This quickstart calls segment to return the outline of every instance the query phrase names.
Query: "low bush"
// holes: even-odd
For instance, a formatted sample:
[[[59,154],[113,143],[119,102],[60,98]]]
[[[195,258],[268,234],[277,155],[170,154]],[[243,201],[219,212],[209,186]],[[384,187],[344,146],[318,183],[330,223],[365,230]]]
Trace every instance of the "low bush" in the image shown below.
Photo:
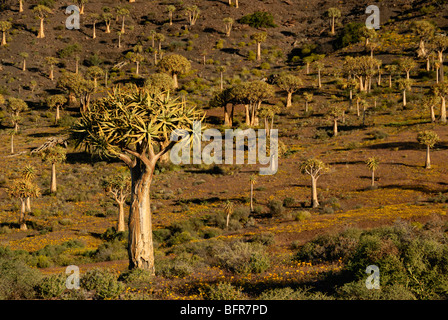
[[[89,291],[94,291],[96,298],[101,299],[116,298],[123,292],[124,288],[123,283],[119,282],[114,274],[107,270],[91,269],[86,272],[80,279],[80,286],[85,289]]]
[[[265,252],[263,246],[257,243],[250,243],[237,241],[223,248],[222,252],[217,255],[220,265],[229,271],[240,274],[255,273],[260,273],[266,271],[270,266],[269,259]]]
[[[37,285],[36,290],[37,293],[40,298],[47,299],[57,298],[61,297],[64,292],[66,288],[66,276],[63,274],[54,274],[56,275],[51,275],[43,278],[41,282]]]
[[[22,260],[15,258],[2,256],[4,257],[0,257],[0,300],[30,299],[36,298],[36,296],[34,288],[39,284],[41,277],[40,272],[31,268]]]
[[[242,288],[238,288],[229,283],[225,282],[219,282],[218,284],[212,285],[207,285],[206,290],[202,290],[202,294],[205,300],[240,300],[244,298],[244,295],[242,291]]]

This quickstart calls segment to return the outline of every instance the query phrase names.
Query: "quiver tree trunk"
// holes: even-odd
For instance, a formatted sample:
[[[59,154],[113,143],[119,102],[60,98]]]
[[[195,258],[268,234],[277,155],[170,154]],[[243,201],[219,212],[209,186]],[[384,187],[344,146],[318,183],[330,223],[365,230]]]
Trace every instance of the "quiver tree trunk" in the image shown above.
[[[317,195],[317,182],[318,178],[311,176],[311,191],[312,207],[315,208],[319,206],[319,203]]]
[[[261,60],[261,44],[259,41],[257,44],[257,54],[256,58],[258,62],[259,61]]]
[[[54,163],[52,163],[51,175],[50,192],[51,193],[56,193],[57,191],[56,173],[56,164]]]
[[[14,154],[14,134],[11,134],[10,147],[10,153],[13,154]]]
[[[440,120],[442,123],[446,123],[447,122],[446,113],[446,99],[445,97],[441,97],[442,102],[441,103],[440,116]]]
[[[119,211],[117,225],[117,231],[119,232],[123,232],[125,231],[124,206],[124,201],[118,201]]]
[[[44,30],[44,19],[40,19],[40,28],[38,34],[37,38],[38,37],[39,38],[43,38],[45,37]]]
[[[339,119],[335,118],[333,120],[333,136],[336,136],[334,137],[338,136],[338,120]]]
[[[145,166],[142,162],[138,160],[136,165],[131,170],[132,185],[131,196],[131,202],[129,220],[129,243],[128,247],[129,261],[129,269],[138,268],[148,270],[151,274],[155,275],[153,242],[152,235],[152,225],[150,201],[150,186],[155,165],[155,161],[151,161],[151,166]]]
[[[26,222],[25,218],[26,214],[26,202],[24,198],[22,198],[20,199],[21,203],[21,208],[19,220],[20,230],[27,230]]]
[[[375,183],[375,170],[372,170],[371,182],[371,186],[374,187]]]
[[[292,106],[292,98],[293,92],[288,92],[287,94],[287,98],[286,107],[288,108]]]
[[[31,212],[31,199],[32,198],[28,197],[26,199],[26,212]]]
[[[431,169],[430,156],[430,147],[428,146],[427,145],[426,156],[425,168],[429,169],[430,167]]]

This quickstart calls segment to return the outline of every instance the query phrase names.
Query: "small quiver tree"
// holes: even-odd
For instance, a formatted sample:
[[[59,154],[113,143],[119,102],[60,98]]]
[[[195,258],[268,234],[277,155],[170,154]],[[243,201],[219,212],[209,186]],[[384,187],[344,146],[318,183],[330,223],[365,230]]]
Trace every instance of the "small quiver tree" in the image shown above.
[[[375,185],[375,171],[378,169],[380,162],[379,158],[378,158],[374,156],[367,159],[366,164],[368,168],[371,172],[371,186],[374,187]]]
[[[434,132],[429,130],[425,130],[418,133],[417,137],[417,141],[421,144],[425,145],[426,147],[426,155],[425,168],[427,169],[431,168],[430,153],[430,148],[434,147],[434,145],[440,141],[440,139],[438,135]]]
[[[31,197],[35,198],[40,196],[40,190],[38,186],[30,180],[24,178],[16,179],[8,189],[8,193],[11,198],[15,198],[20,200],[21,206],[19,220],[20,230],[27,230],[26,221],[26,199]]]
[[[308,174],[311,178],[311,202],[313,209],[319,206],[317,191],[317,182],[320,176],[325,173],[329,172],[329,167],[320,160],[315,158],[311,158],[300,162],[299,169],[302,174]]]
[[[51,164],[51,174],[50,189],[50,193],[56,193],[57,191],[56,168],[56,164],[63,163],[66,159],[66,149],[61,146],[57,145],[46,149],[40,152],[42,159],[45,163]]]
[[[126,199],[130,194],[130,180],[131,182],[129,171],[122,171],[120,170],[108,176],[102,180],[102,186],[107,193],[111,194],[119,207],[118,214],[117,228],[115,229],[119,232],[125,232],[125,221],[124,206]]]

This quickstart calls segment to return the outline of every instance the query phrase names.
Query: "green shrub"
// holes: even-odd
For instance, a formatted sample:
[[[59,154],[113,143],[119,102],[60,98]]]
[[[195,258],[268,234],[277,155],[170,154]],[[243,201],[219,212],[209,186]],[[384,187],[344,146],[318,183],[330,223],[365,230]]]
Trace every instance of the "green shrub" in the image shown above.
[[[51,275],[43,278],[41,282],[37,286],[36,290],[39,296],[44,299],[49,299],[61,297],[61,296],[66,288],[66,276],[63,274],[54,274],[56,275]]]
[[[256,234],[249,239],[248,242],[257,243],[268,246],[274,244],[275,242],[274,234],[269,232],[267,233],[262,233]]]
[[[283,206],[288,208],[289,207],[295,206],[294,205],[296,200],[294,198],[290,197],[285,197],[287,198],[284,198],[283,202]]]
[[[310,212],[308,211],[298,211],[300,212],[296,212],[294,215],[295,220],[300,221],[302,221],[308,219],[312,216]]]
[[[260,300],[303,300],[304,296],[303,292],[299,290],[296,291],[289,287],[285,287],[287,288],[281,288],[269,289],[264,291],[259,295],[257,299]]]
[[[156,275],[160,275],[164,277],[171,278],[178,277],[182,278],[187,276],[191,274],[195,269],[195,267],[199,261],[198,257],[192,254],[183,253],[176,257],[172,259],[162,259],[156,260],[156,264],[155,267],[156,271]]]
[[[123,283],[119,282],[112,272],[106,270],[92,269],[89,270],[81,277],[80,282],[81,287],[89,291],[95,291],[96,297],[100,299],[117,298],[121,294],[124,289]]]
[[[282,216],[283,212],[284,214],[284,209],[283,204],[281,201],[277,200],[270,200],[267,206],[271,213],[273,217],[277,217]]]
[[[35,287],[40,282],[41,276],[40,272],[31,268],[23,261],[18,259],[2,257],[0,260],[0,300],[30,299],[35,298]]]
[[[207,285],[207,288],[205,292],[203,292],[204,299],[209,300],[240,300],[244,298],[244,295],[241,288],[235,288],[232,284],[225,282],[219,282],[218,284],[212,285]]]
[[[91,256],[97,261],[106,261],[123,260],[128,258],[128,253],[126,247],[124,243],[118,240],[114,240],[112,241],[106,242],[100,245],[96,251]]]
[[[152,279],[153,278],[149,271],[141,269],[133,269],[123,273],[119,276],[118,280],[121,281],[125,282],[126,284],[130,284],[134,286],[139,285],[147,285]]]
[[[348,46],[348,45],[357,43],[361,41],[362,37],[362,31],[364,26],[362,23],[356,22],[352,22],[345,25],[344,28],[337,38],[334,43],[335,48],[338,49]]]
[[[249,25],[250,26],[254,28],[271,28],[276,27],[278,26],[274,23],[274,19],[271,13],[267,12],[264,12],[258,11],[248,15],[242,17],[239,21],[240,23]]]
[[[260,273],[265,271],[270,267],[269,259],[265,252],[263,246],[257,243],[250,243],[237,241],[227,246],[219,253],[217,255],[220,265],[229,271],[240,274],[253,273]]]

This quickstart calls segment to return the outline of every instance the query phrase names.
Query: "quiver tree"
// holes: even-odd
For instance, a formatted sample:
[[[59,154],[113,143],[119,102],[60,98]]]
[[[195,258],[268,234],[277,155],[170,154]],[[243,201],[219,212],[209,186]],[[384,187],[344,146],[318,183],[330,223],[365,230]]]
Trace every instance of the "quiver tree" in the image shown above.
[[[63,95],[52,95],[54,96],[49,96],[46,101],[49,108],[52,109],[54,108],[55,110],[55,123],[56,125],[60,118],[60,110],[64,105],[67,101],[66,97]]]
[[[259,116],[264,119],[264,125],[267,139],[268,138],[270,137],[270,130],[273,129],[275,115],[279,113],[280,111],[280,107],[276,105],[264,105],[260,108],[259,112]]]
[[[226,229],[230,228],[229,227],[230,217],[233,213],[234,209],[234,206],[232,202],[228,200],[227,200],[224,206],[224,211],[226,215]]]
[[[101,18],[104,22],[106,27],[105,32],[106,33],[111,33],[111,29],[110,28],[111,22],[113,18],[113,14],[111,12],[107,11],[101,14]],[[104,8],[103,9],[104,11]],[[110,11],[110,8],[109,9]]]
[[[172,25],[173,23],[173,13],[175,12],[176,8],[174,5],[168,5],[166,8],[167,13],[168,11],[169,19],[169,25]]]
[[[18,0],[19,4],[19,11],[20,13],[24,11],[23,7],[24,1],[25,0]]]
[[[446,107],[446,99],[448,95],[448,81],[443,81],[445,82],[439,82],[439,83],[432,86],[431,90],[432,94],[439,97],[441,102],[440,109],[440,120],[443,124],[447,122]]]
[[[78,5],[80,9],[79,14],[84,14],[85,4],[88,3],[88,0],[77,0],[75,1],[77,5]]]
[[[234,99],[233,86],[232,88],[228,88],[221,91],[216,92],[212,98],[209,102],[209,106],[212,108],[223,108],[224,112],[224,125],[227,126],[232,127],[233,123],[234,107],[234,103],[235,103]]]
[[[257,53],[256,58],[259,62],[261,59],[261,43],[266,41],[267,37],[267,33],[265,32],[259,32],[261,33],[256,33],[252,34],[250,38],[256,42],[257,46]]]
[[[64,72],[62,76],[58,79],[57,87],[67,91],[69,96],[68,101],[71,102],[76,101],[76,97],[78,97],[80,101],[80,110],[81,112],[85,111],[90,103],[91,96],[95,90],[95,86],[94,81],[85,79],[82,75],[68,72]]]
[[[8,30],[12,28],[12,24],[8,21],[0,21],[0,30],[2,33],[2,39],[0,44],[3,46],[7,44],[6,39],[6,34]]]
[[[131,194],[129,220],[129,237],[128,242],[129,264],[130,269],[136,268],[148,270],[151,274],[155,274],[150,199],[150,188],[156,164],[160,157],[171,149],[177,143],[173,140],[163,148],[162,144],[178,129],[184,129],[191,134],[193,121],[199,121],[203,119],[202,113],[195,108],[173,99],[168,95],[163,99],[156,95],[150,94],[147,90],[133,86],[125,89],[116,88],[109,92],[108,96],[90,105],[72,130],[77,147],[84,146],[89,151],[120,159],[129,167],[131,175]],[[155,147],[159,148],[156,154]]]
[[[88,68],[86,72],[86,78],[90,80],[93,80],[94,84],[94,88],[97,88],[98,86],[98,79],[103,76],[104,76],[104,72],[102,68],[97,66],[92,66]]]
[[[366,160],[366,164],[368,168],[371,172],[371,186],[374,187],[375,185],[375,171],[378,169],[380,162],[379,158],[375,157],[371,157]]]
[[[20,200],[21,206],[19,220],[20,230],[27,230],[26,221],[26,199],[31,198],[40,197],[40,190],[38,186],[30,180],[23,178],[19,179],[15,180],[12,184],[8,189],[8,193],[11,198],[15,198]]]
[[[219,72],[220,76],[220,90],[222,91],[224,88],[224,84],[223,75],[226,70],[226,67],[224,66],[217,66],[216,71]]]
[[[56,168],[56,164],[63,163],[66,159],[66,149],[59,145],[54,146],[41,151],[40,154],[43,162],[51,164],[51,174],[50,189],[50,193],[56,193],[57,191]]]
[[[34,166],[30,165],[26,165],[22,170],[21,172],[22,178],[32,182],[36,175],[36,170]],[[31,197],[27,197],[26,200],[26,209],[25,207],[26,212],[31,212]]]
[[[287,92],[286,108],[287,107],[288,108],[292,106],[292,95],[300,89],[303,83],[300,77],[292,75],[293,74],[284,74],[280,76],[279,76],[276,81],[276,85],[281,89]]]
[[[313,93],[308,92],[304,92],[303,95],[303,97],[305,101],[305,112],[308,112],[309,110],[309,103],[311,103],[313,99]]]
[[[185,74],[190,70],[191,66],[190,61],[186,58],[180,55],[176,54],[166,56],[158,62],[158,67],[159,71],[171,74],[174,84],[174,88],[176,89],[179,87],[178,82],[178,75]]]
[[[310,175],[311,179],[311,199],[312,207],[314,208],[319,206],[319,203],[317,195],[317,182],[319,178],[322,174],[327,173],[329,169],[322,161],[314,158],[310,158],[301,162],[299,166],[299,169],[302,174],[306,174]]]
[[[201,11],[196,5],[192,5],[194,6],[190,6],[185,9],[186,11],[186,15],[187,15],[190,26],[194,26],[195,25]]]
[[[430,148],[434,147],[434,145],[440,141],[440,139],[438,135],[435,132],[428,130],[424,131],[422,131],[418,133],[417,137],[417,141],[421,144],[425,145],[426,147],[426,157],[425,168],[429,169],[430,167],[431,169],[430,154]]]
[[[410,72],[412,69],[416,67],[416,63],[413,58],[407,57],[403,57],[399,59],[398,63],[400,70],[405,72],[406,74],[406,79],[410,79]]]
[[[385,68],[389,75],[389,88],[392,88],[393,78],[397,73],[398,71],[398,66],[394,64],[390,64],[392,65],[386,65]]]
[[[256,184],[257,180],[257,176],[254,174],[252,174],[249,179],[250,181],[250,211],[253,212],[254,212],[254,200],[253,202],[254,194],[254,185]]]
[[[318,88],[321,88],[322,87],[321,76],[321,71],[324,67],[324,64],[318,61],[316,61],[315,64],[316,68],[318,72]]]
[[[162,42],[165,41],[165,36],[161,33],[155,33],[154,36],[153,35],[155,41],[157,41],[158,45],[158,51],[160,52],[162,49]]]
[[[8,113],[11,121],[14,128],[15,133],[17,133],[19,128],[19,125],[21,121],[21,113],[22,113],[28,110],[28,106],[26,102],[21,99],[12,97],[8,99],[8,103],[6,105],[6,110]]]
[[[124,7],[119,7],[115,9],[118,16],[121,16],[122,20],[121,29],[120,31],[122,35],[125,34],[125,17],[129,16],[129,12],[130,13],[128,9]]]
[[[419,40],[419,46],[418,44],[417,54],[419,58],[424,58],[428,56],[427,48],[426,43],[427,40],[432,38],[434,34],[435,30],[435,26],[430,22],[426,20],[420,20],[418,21],[414,21],[412,24],[412,31],[415,33]]]
[[[145,82],[145,86],[147,90],[151,93],[156,94],[160,94],[162,97],[166,95],[165,94],[174,90],[174,82],[171,76],[165,73],[156,73],[149,75]]]
[[[120,232],[125,232],[125,220],[124,205],[127,198],[130,194],[130,183],[131,181],[129,171],[124,171],[120,170],[110,175],[103,179],[101,183],[104,190],[108,193],[112,195],[118,206],[118,218],[116,231]]]
[[[340,105],[335,104],[331,104],[328,109],[328,114],[333,123],[333,135],[334,137],[338,136],[338,120],[343,116],[344,110]]]
[[[439,61],[441,66],[439,70],[439,77],[440,81],[444,81],[444,73],[443,64],[444,58],[443,54],[444,52],[448,47],[448,38],[446,35],[442,34],[437,34],[433,39],[431,45],[433,47],[437,54],[438,61]]]
[[[40,26],[37,38],[43,38],[45,37],[44,28],[44,20],[48,15],[53,13],[51,9],[44,5],[38,5],[33,8],[33,11],[35,15],[40,21]]]
[[[274,96],[274,90],[272,86],[265,82],[260,80],[254,80],[256,81],[247,82],[234,86],[232,91],[233,95],[233,99],[238,103],[244,104],[246,112],[246,124],[249,126],[257,126],[259,122],[258,117],[258,110],[260,109],[262,102]]]
[[[335,34],[335,19],[341,17],[341,12],[339,9],[335,8],[330,8],[326,11],[326,15],[331,19],[330,23],[331,29],[330,33],[333,35]]]
[[[440,103],[440,97],[435,95],[430,92],[423,97],[423,105],[424,107],[429,109],[430,113],[430,118],[432,123],[436,122],[435,111],[434,109],[436,105]]]
[[[126,55],[126,59],[127,59],[136,64],[136,69],[135,74],[138,75],[139,75],[139,70],[140,64],[144,61],[144,57],[141,53],[137,52],[128,52]]]
[[[411,79],[400,79],[397,81],[399,90],[402,91],[403,103],[403,107],[405,107],[407,103],[406,96],[406,92],[411,90],[412,84],[413,84],[413,80]]]
[[[234,19],[230,17],[228,17],[223,19],[224,25],[225,23],[226,36],[229,37],[231,33],[232,27],[234,23]]]
[[[45,58],[45,62],[49,67],[49,79],[53,81],[54,79],[54,67],[58,62],[59,64],[59,59],[50,56]]]
[[[364,43],[365,49],[368,49],[369,42],[374,38],[377,37],[377,33],[375,29],[371,28],[367,28],[365,25],[363,28],[362,26],[361,33],[363,40],[364,38]]]
[[[30,55],[26,52],[22,52],[19,54],[22,59],[22,71],[26,71],[26,63],[27,59],[29,56]]]
[[[89,19],[92,24],[92,39],[96,39],[96,25],[100,19],[102,17],[99,14],[95,13],[90,13],[88,16],[88,21]]]

